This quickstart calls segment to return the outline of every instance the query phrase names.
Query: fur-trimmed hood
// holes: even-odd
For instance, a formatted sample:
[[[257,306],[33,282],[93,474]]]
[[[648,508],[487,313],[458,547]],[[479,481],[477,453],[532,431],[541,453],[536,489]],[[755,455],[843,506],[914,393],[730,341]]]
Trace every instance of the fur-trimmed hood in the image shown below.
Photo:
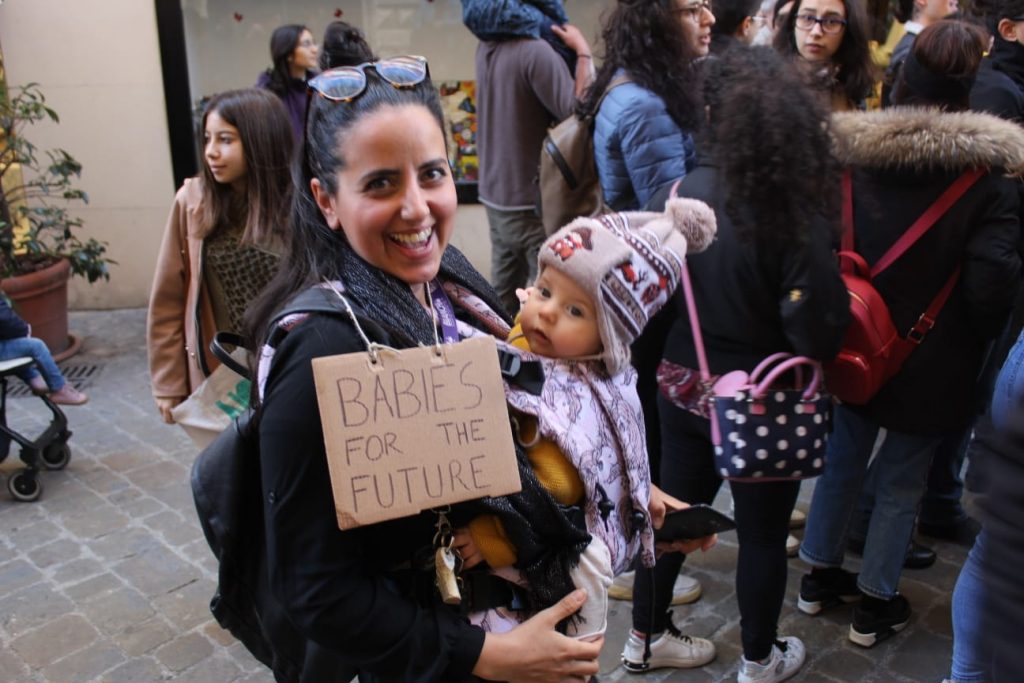
[[[941,170],[955,171],[971,167],[985,166],[995,169],[1004,169],[1012,175],[1024,175],[1024,127],[989,114],[970,112],[947,113],[932,108],[897,107],[880,111],[835,113],[830,120],[834,153],[842,165],[882,169],[904,169],[914,172]]]

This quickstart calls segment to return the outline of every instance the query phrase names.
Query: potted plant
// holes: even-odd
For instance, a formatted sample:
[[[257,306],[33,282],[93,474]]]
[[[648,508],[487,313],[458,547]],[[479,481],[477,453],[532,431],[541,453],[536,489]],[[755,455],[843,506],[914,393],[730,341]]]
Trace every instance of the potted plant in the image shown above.
[[[116,263],[105,256],[107,244],[92,238],[84,240],[76,233],[83,221],[70,213],[69,206],[79,201],[87,203],[87,194],[73,184],[81,173],[81,164],[64,149],[40,150],[24,135],[25,127],[47,119],[59,124],[58,114],[47,103],[37,83],[9,88],[0,80],[0,287],[11,300],[18,313],[32,325],[33,335],[44,340],[56,358],[66,357],[77,349],[77,340],[68,336],[67,325],[67,281],[73,275],[84,277],[91,283],[100,279],[109,280],[108,264]]]

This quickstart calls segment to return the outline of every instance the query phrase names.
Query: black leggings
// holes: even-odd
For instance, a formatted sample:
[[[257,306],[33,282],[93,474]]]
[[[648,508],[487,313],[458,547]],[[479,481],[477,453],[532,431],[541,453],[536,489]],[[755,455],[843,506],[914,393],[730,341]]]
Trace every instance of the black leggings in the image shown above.
[[[749,483],[731,482],[739,544],[736,590],[741,618],[741,633],[744,655],[749,661],[768,658],[777,635],[777,624],[786,589],[787,563],[785,544],[789,531],[789,519],[799,492],[799,481]],[[688,503],[711,503],[723,482],[715,471],[709,421],[674,406],[659,394],[658,405],[661,428],[660,486],[666,492]],[[634,588],[633,626],[636,631],[658,633],[666,628],[673,584],[685,559],[684,554],[672,553],[659,558],[652,572],[638,567]],[[654,590],[653,606],[651,602],[652,574]]]

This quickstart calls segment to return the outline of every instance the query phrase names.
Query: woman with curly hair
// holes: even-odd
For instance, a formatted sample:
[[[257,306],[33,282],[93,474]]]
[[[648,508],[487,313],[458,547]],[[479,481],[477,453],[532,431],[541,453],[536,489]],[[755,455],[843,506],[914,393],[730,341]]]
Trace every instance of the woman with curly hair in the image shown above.
[[[594,138],[596,163],[605,201],[616,211],[639,209],[661,187],[684,175],[694,163],[694,146],[691,133],[696,127],[700,116],[696,105],[694,61],[709,54],[711,28],[715,20],[708,0],[632,0],[619,2],[604,20],[602,34],[605,53],[603,63],[592,86],[585,92],[578,110],[579,117],[597,111]]]
[[[775,40],[775,48],[783,54],[792,57],[805,73],[806,82],[813,88],[820,91],[824,102],[834,111],[846,111],[863,107],[865,98],[870,94],[876,80],[869,49],[870,24],[861,0],[796,0]]]
[[[702,111],[708,112],[698,139],[700,154],[696,168],[677,185],[676,195],[703,200],[714,209],[718,226],[716,241],[703,253],[687,258],[711,375],[738,370],[751,371],[766,355],[786,351],[824,361],[836,355],[848,320],[848,298],[832,253],[840,190],[838,168],[831,155],[825,112],[791,65],[768,47],[735,47],[704,67]],[[737,680],[741,683],[785,680],[804,663],[804,646],[798,638],[778,636],[777,625],[787,583],[786,539],[800,481],[730,482],[739,542],[736,591],[741,617],[742,656]],[[722,483],[715,466],[709,418],[700,412],[700,388],[682,378],[699,376],[697,354],[685,305],[678,296],[660,333],[656,325],[645,332],[644,348],[660,350],[656,385],[643,400],[657,409],[644,414],[661,429],[660,487],[667,492],[691,503],[712,503]],[[653,614],[653,632],[670,625],[666,614],[668,590],[685,557],[677,553],[660,556],[653,572],[653,605],[647,577],[638,574],[633,613],[634,626],[623,657],[628,669],[644,670],[642,634]],[[648,667],[677,665],[659,659],[658,641],[653,641]],[[670,193],[669,188],[656,194],[648,208],[656,211]]]

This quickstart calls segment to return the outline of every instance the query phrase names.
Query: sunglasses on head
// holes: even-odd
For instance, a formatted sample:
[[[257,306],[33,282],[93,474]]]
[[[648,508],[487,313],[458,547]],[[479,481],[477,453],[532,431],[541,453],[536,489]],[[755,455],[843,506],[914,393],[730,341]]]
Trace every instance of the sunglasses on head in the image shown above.
[[[335,102],[349,102],[360,96],[366,90],[367,82],[365,70],[372,67],[379,77],[396,88],[411,88],[423,82],[429,75],[427,60],[423,56],[408,55],[388,58],[373,62],[368,62],[355,66],[344,66],[325,71],[308,81],[309,90],[328,100]]]

